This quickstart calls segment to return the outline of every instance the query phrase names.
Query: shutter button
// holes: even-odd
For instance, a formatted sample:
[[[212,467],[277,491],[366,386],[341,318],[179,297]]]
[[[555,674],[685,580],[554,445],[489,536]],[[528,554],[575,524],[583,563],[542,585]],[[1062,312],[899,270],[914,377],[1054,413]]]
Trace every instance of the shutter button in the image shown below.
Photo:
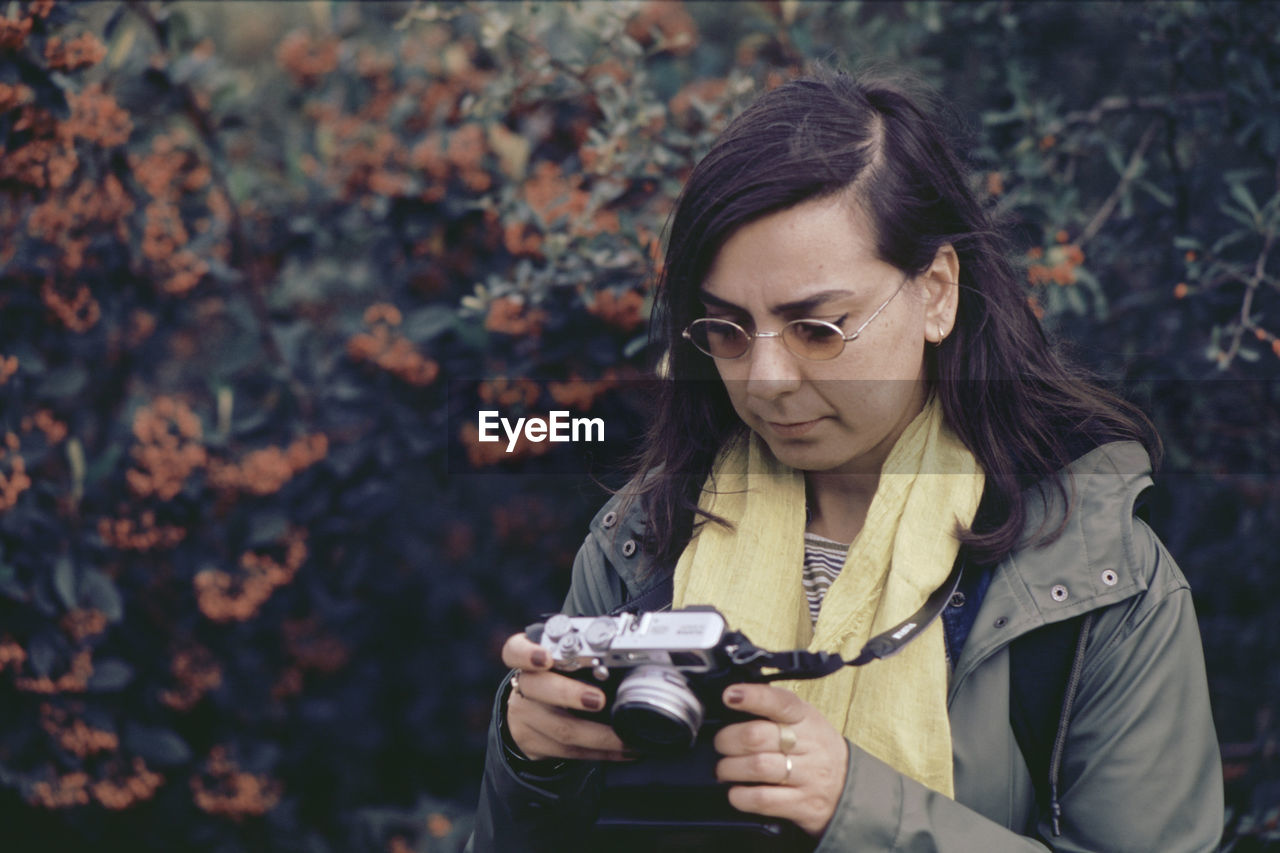
[[[1061,584],[1057,584],[1052,587],[1051,592],[1051,596],[1055,602],[1061,602],[1067,599],[1069,594],[1067,587]]]
[[[1105,570],[1101,576],[1103,583],[1108,586],[1114,586],[1118,581],[1118,576],[1116,572],[1112,570]]]
[[[603,527],[607,529],[612,527],[617,522],[617,515],[616,511],[610,511],[604,515],[601,521]]]
[[[628,539],[623,545],[621,550],[624,556],[629,558],[633,556],[636,550],[636,544],[634,540]]]

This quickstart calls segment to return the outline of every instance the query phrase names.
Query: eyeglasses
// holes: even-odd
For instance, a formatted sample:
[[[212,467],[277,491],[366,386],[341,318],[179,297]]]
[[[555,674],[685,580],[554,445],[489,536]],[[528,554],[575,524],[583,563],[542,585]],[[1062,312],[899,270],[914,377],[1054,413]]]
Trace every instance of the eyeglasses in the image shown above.
[[[842,353],[847,342],[856,340],[867,327],[889,304],[906,284],[906,277],[895,291],[854,331],[847,336],[836,323],[813,319],[799,319],[788,322],[777,332],[749,332],[736,323],[724,319],[704,318],[694,320],[682,333],[682,337],[690,342],[702,352],[714,358],[728,360],[740,358],[748,352],[755,338],[780,338],[789,351],[805,360],[822,361],[833,359]]]

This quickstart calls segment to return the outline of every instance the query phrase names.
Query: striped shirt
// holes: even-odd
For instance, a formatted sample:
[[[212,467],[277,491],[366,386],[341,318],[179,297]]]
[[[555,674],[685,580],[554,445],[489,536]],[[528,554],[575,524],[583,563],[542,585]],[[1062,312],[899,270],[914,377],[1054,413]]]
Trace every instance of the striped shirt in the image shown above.
[[[809,612],[812,622],[816,625],[823,599],[830,586],[842,569],[849,549],[849,545],[834,541],[807,531],[804,536],[805,542],[805,551],[803,573],[803,585],[808,603]]]

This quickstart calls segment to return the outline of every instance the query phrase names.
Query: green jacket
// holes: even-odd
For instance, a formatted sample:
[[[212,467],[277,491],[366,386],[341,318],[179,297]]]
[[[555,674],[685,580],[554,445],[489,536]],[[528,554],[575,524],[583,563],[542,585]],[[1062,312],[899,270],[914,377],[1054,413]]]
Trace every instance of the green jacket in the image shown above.
[[[1149,459],[1139,444],[1119,441],[1096,449],[1069,465],[1068,489],[1074,503],[1066,531],[1050,546],[1019,549],[997,567],[952,674],[948,699],[954,751],[955,799],[949,799],[907,778],[852,743],[842,799],[816,851],[1102,851],[1216,851],[1224,822],[1220,756],[1211,714],[1201,645],[1188,584],[1160,541],[1132,512],[1139,493],[1151,484]],[[1091,611],[1095,613],[1061,763],[1062,836],[1054,837],[1046,814],[1037,814],[1034,785],[1009,722],[1009,643],[1037,627]],[[512,853],[551,844],[593,785],[592,764],[570,763],[567,770],[542,779],[513,771],[498,730],[507,689],[505,681],[497,696],[475,831],[468,850]],[[637,545],[645,521],[637,509],[620,518],[616,496],[597,514],[575,562],[565,612],[576,615],[603,614],[643,592],[657,577],[643,578],[644,553]],[[1038,529],[1047,503],[1038,497],[1029,500],[1028,532]],[[1052,512],[1056,490],[1045,489]]]

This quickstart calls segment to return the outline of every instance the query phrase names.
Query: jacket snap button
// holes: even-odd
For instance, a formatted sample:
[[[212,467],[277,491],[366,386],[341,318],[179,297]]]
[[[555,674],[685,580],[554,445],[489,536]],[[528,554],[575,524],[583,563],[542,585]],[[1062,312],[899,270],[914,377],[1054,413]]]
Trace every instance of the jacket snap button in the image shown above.
[[[614,511],[610,511],[604,515],[601,521],[603,528],[610,528],[617,522],[617,513]]]
[[[1069,594],[1068,590],[1063,584],[1057,584],[1051,588],[1051,596],[1055,602],[1061,602],[1067,599]]]
[[[629,557],[633,556],[636,550],[636,544],[634,540],[628,539],[623,545],[621,550],[624,556],[629,558]]]
[[[963,607],[966,601],[964,593],[957,591],[950,597],[949,605],[956,608]]]
[[[1005,627],[1008,623],[1007,617],[1002,616],[997,618],[994,622],[994,627],[998,629]]]
[[[1116,572],[1112,570],[1105,570],[1101,576],[1103,583],[1108,586],[1114,586],[1118,581],[1118,576]]]

